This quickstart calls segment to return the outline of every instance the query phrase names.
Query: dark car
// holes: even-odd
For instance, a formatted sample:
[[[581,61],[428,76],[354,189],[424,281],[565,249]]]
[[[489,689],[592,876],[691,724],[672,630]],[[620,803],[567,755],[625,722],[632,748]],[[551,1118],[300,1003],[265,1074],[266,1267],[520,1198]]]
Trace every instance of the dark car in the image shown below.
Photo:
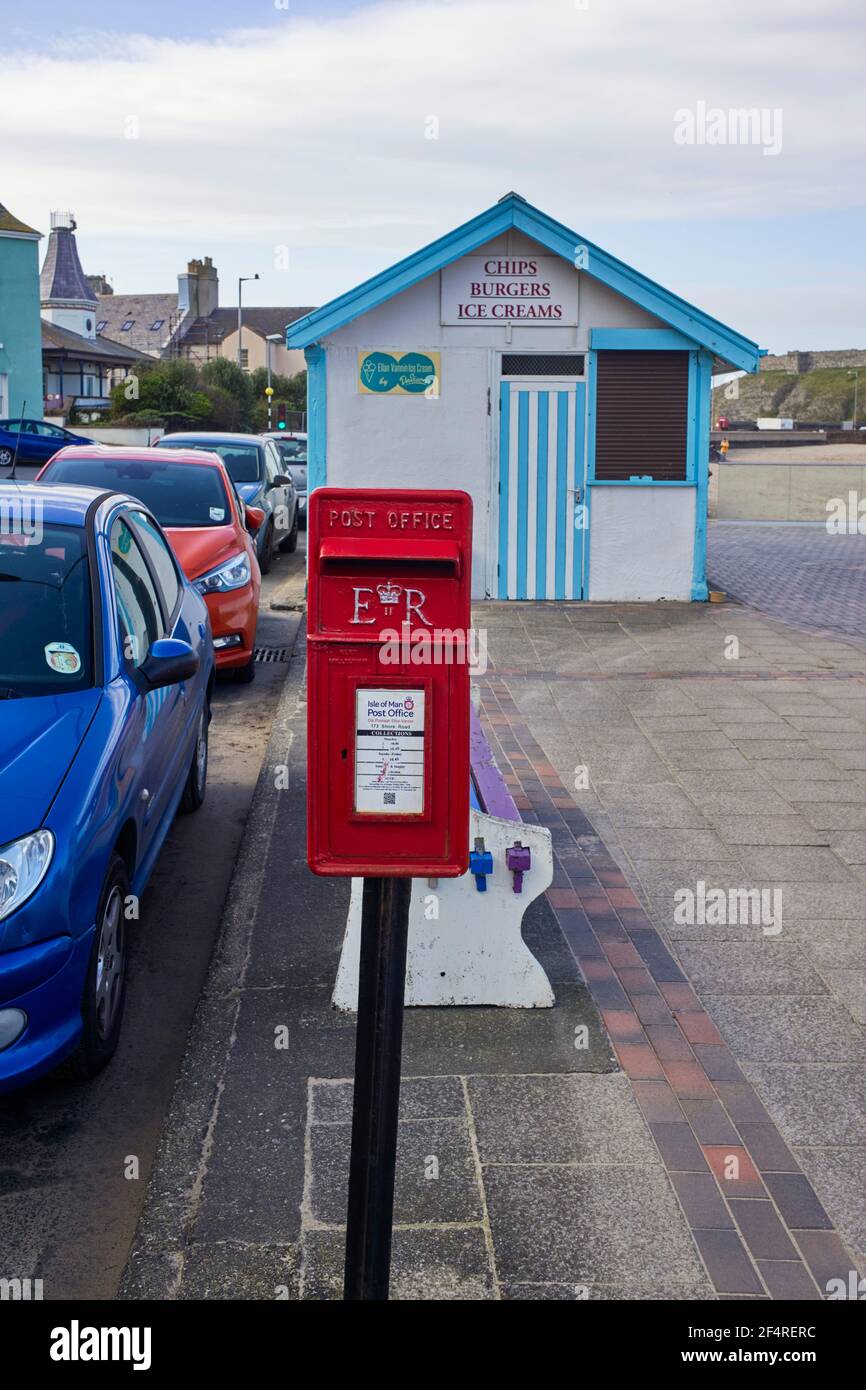
[[[94,444],[94,440],[73,433],[61,427],[42,421],[30,419],[0,420],[0,467],[10,467],[14,460],[26,464],[45,464],[60,448],[70,445]]]
[[[258,508],[265,512],[265,521],[256,535],[256,550],[262,575],[270,571],[276,547],[285,552],[293,552],[297,546],[299,518],[297,494],[291,477],[281,464],[279,452],[273,442],[258,435],[222,432],[190,432],[168,434],[158,441],[157,448],[199,449],[215,453],[222,459],[244,506]]]
[[[283,469],[292,477],[298,497],[298,506],[301,525],[306,527],[307,503],[307,471],[308,461],[307,448],[307,433],[281,432],[268,432],[264,437],[274,442],[280,454]]]

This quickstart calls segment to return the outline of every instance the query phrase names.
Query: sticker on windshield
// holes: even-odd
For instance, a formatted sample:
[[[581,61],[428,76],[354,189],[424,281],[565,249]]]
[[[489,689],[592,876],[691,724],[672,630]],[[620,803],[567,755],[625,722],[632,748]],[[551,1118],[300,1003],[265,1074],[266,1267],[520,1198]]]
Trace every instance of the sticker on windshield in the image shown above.
[[[224,520],[225,516],[225,511],[223,508],[211,507],[209,511],[210,519],[215,522],[220,522]]]
[[[47,664],[53,671],[63,675],[74,675],[81,671],[81,659],[76,649],[68,643],[56,642],[45,647],[45,656]]]

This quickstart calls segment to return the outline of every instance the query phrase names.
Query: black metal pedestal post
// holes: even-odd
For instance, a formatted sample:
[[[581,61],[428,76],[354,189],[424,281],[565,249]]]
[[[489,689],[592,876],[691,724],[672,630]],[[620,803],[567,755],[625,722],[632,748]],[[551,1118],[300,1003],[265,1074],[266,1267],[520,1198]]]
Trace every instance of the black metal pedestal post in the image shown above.
[[[384,1300],[388,1299],[401,1064],[406,961],[411,878],[370,878],[364,879],[352,1136],[348,1204],[344,1300]]]

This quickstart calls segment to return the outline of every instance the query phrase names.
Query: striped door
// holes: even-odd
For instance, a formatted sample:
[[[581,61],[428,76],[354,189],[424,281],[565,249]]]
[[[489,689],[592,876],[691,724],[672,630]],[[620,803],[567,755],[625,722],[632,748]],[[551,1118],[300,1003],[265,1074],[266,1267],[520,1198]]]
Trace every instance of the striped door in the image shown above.
[[[530,382],[501,382],[500,438],[498,598],[504,599],[581,599],[584,595],[584,557],[587,550],[585,424],[586,390],[585,382],[534,381]]]

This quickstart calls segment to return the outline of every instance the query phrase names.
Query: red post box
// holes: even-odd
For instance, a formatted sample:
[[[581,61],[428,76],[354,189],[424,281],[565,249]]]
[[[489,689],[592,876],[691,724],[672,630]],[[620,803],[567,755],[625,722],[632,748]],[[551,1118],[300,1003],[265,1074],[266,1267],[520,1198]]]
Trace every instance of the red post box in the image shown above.
[[[460,491],[320,488],[309,500],[308,675],[308,863],[315,873],[327,875],[446,877],[465,873],[469,860],[469,643],[471,588],[472,502]]]

